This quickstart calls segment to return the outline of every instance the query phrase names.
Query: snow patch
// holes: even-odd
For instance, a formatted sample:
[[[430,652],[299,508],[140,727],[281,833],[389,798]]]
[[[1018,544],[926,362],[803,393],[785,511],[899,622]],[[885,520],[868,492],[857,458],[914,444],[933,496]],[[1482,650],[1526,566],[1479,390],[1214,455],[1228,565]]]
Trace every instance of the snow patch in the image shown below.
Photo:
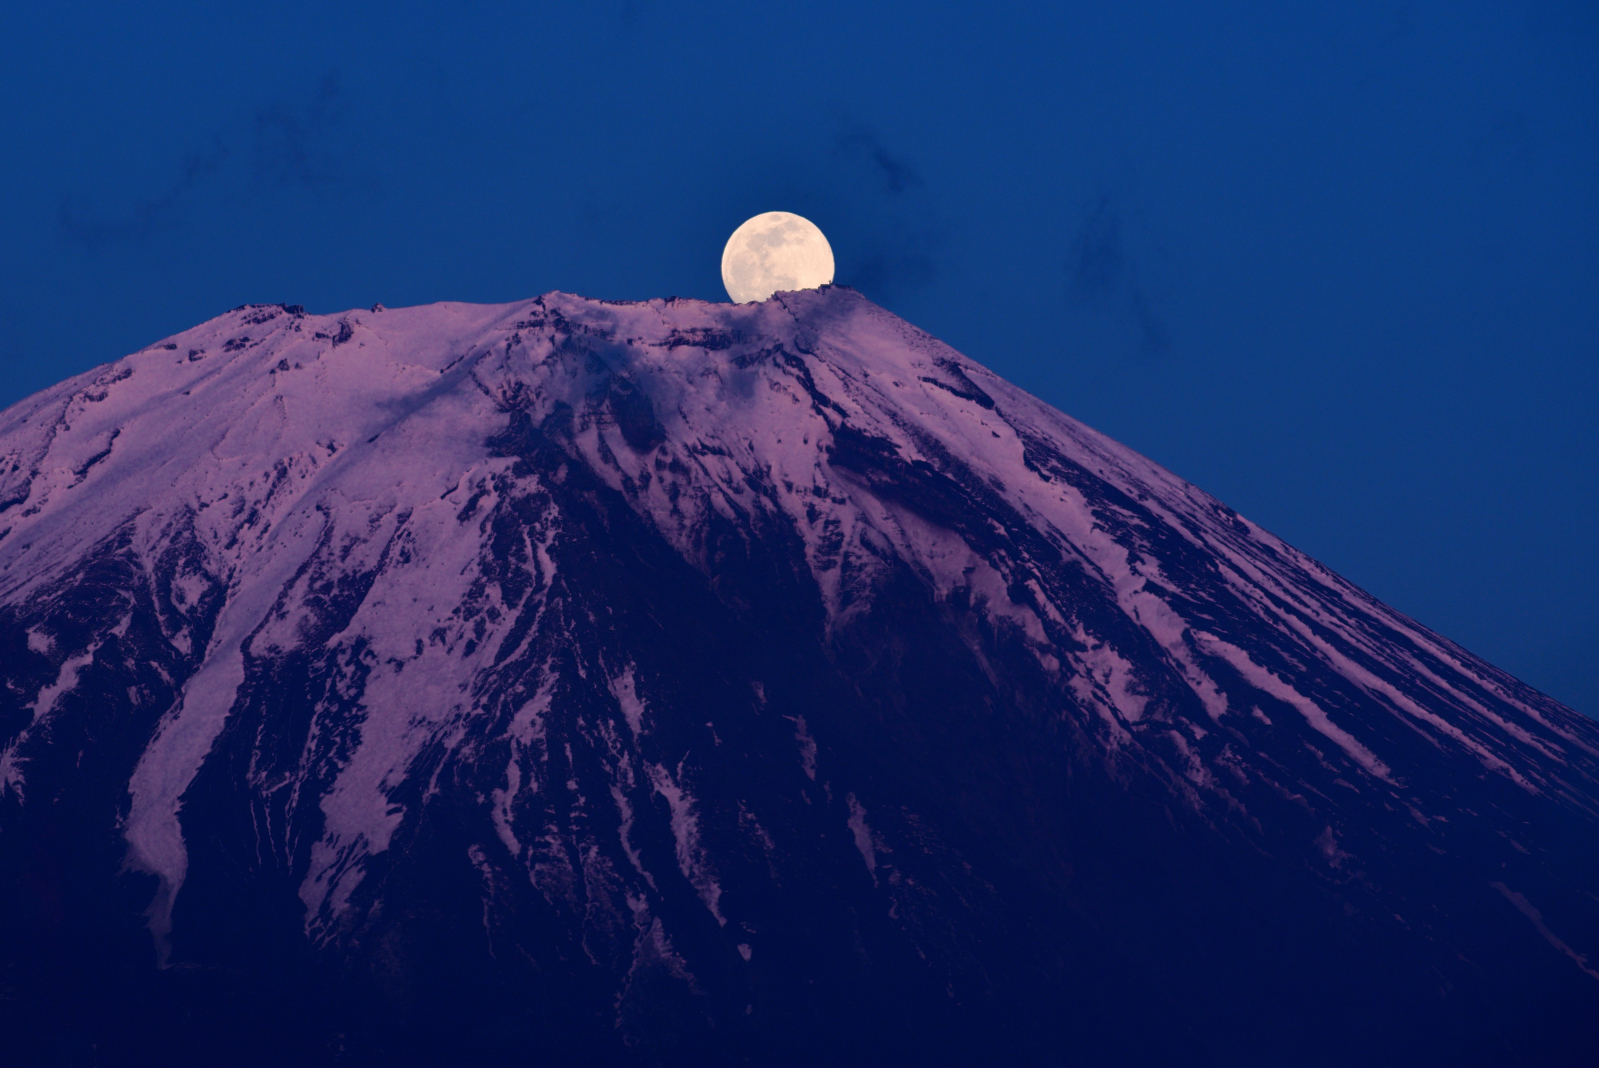
[[[847,824],[851,832],[857,849],[862,857],[868,872],[876,884],[877,852],[872,833],[866,819],[866,810],[852,791],[846,797],[849,813]]]
[[[1568,957],[1584,972],[1599,981],[1599,971],[1589,965],[1588,958],[1573,949],[1550,930],[1543,919],[1541,914],[1523,895],[1508,888],[1504,883],[1496,881],[1489,884],[1502,895],[1529,920],[1540,935],[1554,948]]]
[[[802,768],[809,779],[815,782],[817,770],[817,747],[815,742],[808,731],[805,718],[801,715],[797,715],[793,717],[795,725],[795,737],[799,746]]]
[[[1204,649],[1219,655],[1236,669],[1247,683],[1296,709],[1311,727],[1338,746],[1341,750],[1371,775],[1393,785],[1392,773],[1388,766],[1345,730],[1333,723],[1325,711],[1290,686],[1274,673],[1253,661],[1243,650],[1211,635],[1197,635]]]
[[[667,801],[671,816],[671,827],[676,847],[676,854],[680,871],[696,890],[701,899],[720,925],[725,926],[727,921],[720,911],[719,902],[722,890],[710,867],[708,855],[701,842],[699,820],[694,799],[675,777],[662,765],[652,764],[647,767],[652,788]]]
[[[645,705],[637,694],[635,668],[630,664],[616,677],[609,679],[609,685],[612,695],[616,699],[630,730],[635,737],[642,735],[644,728]]]
[[[18,751],[40,724],[48,719],[62,696],[76,689],[81,670],[92,663],[101,645],[97,640],[86,651],[63,662],[54,681],[41,689],[36,698],[28,707],[31,714],[29,722],[0,753],[0,796],[9,791],[15,793],[19,799],[25,799],[25,775],[23,769],[24,759],[19,756]],[[34,644],[34,631],[29,632],[30,649]]]

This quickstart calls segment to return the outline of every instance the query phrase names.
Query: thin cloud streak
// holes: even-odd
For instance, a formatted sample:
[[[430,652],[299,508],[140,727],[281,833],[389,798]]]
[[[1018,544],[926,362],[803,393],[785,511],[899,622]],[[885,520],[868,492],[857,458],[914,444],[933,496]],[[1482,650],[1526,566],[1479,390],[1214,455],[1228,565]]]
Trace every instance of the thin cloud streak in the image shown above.
[[[92,249],[118,244],[135,246],[181,226],[194,206],[212,186],[227,186],[234,171],[244,170],[241,181],[245,193],[305,190],[317,192],[353,184],[340,136],[342,92],[338,73],[332,70],[319,81],[308,103],[277,101],[255,110],[250,116],[205,138],[205,147],[184,156],[176,176],[161,192],[120,210],[107,210],[77,192],[62,194],[57,211],[61,233],[73,243]]]

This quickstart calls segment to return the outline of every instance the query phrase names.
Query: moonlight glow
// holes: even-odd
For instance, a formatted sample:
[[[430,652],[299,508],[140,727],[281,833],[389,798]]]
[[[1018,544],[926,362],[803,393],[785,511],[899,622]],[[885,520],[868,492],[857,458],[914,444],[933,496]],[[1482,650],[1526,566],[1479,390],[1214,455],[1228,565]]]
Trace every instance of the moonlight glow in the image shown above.
[[[737,228],[727,242],[722,259],[722,276],[728,293],[736,303],[765,300],[775,292],[814,288],[830,283],[834,275],[834,259],[830,245],[818,227],[805,218],[786,212],[767,212],[750,219]]]

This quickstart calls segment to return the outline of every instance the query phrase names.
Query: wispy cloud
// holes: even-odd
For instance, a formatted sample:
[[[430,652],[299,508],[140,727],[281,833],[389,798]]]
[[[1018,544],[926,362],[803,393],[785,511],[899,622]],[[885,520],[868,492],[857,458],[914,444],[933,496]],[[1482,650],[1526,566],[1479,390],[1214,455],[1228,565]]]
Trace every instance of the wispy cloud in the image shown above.
[[[252,118],[250,141],[254,174],[257,180],[280,187],[323,188],[341,181],[346,170],[336,142],[341,118],[336,110],[342,98],[337,72],[331,72],[323,78],[309,101],[298,105],[276,102],[257,111]]]
[[[1097,315],[1119,322],[1131,335],[1135,347],[1144,354],[1161,354],[1170,351],[1173,339],[1164,307],[1176,285],[1176,271],[1168,253],[1149,237],[1148,228],[1135,212],[1130,216],[1123,206],[1124,198],[1105,193],[1088,205],[1070,242],[1065,268],[1068,290],[1075,303]]]
[[[947,229],[921,171],[910,158],[895,150],[873,128],[852,115],[841,113],[834,115],[833,157],[841,166],[839,175],[853,208],[861,213],[840,259],[838,281],[853,286],[877,300],[889,300],[908,291],[926,287],[940,275],[939,260]]]
[[[1098,302],[1106,299],[1121,289],[1126,271],[1120,219],[1108,196],[1102,196],[1092,208],[1077,233],[1067,265],[1072,291],[1081,299]]]
[[[342,137],[341,90],[337,72],[330,72],[319,80],[307,99],[274,101],[201,139],[202,146],[182,157],[170,182],[155,195],[136,199],[119,207],[78,193],[65,193],[59,201],[58,215],[62,233],[72,241],[92,248],[112,244],[137,244],[177,227],[210,187],[231,186],[243,193],[300,189],[320,191],[352,183]]]
[[[892,196],[900,196],[908,191],[922,187],[923,183],[921,176],[907,160],[891,153],[872,130],[858,124],[851,124],[836,135],[835,146],[838,152],[850,158],[867,162],[875,171],[885,192]]]
[[[861,253],[852,258],[842,282],[878,299],[885,299],[896,292],[928,285],[938,276],[932,253],[937,240],[931,235],[895,235],[873,242]]]
[[[92,247],[121,242],[139,243],[159,232],[171,229],[181,220],[184,210],[204,183],[216,175],[233,154],[226,142],[215,136],[205,149],[191,153],[180,163],[178,175],[160,194],[135,201],[131,206],[115,213],[100,211],[85,198],[70,193],[62,196],[59,206],[59,220],[64,233],[77,242]]]

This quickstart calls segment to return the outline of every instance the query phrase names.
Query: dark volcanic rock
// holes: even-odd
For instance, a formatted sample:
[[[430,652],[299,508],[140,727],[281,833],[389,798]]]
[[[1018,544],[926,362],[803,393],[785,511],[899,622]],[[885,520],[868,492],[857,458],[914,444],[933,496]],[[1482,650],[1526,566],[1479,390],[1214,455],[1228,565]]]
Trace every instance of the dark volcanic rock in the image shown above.
[[[598,303],[558,294],[507,307],[446,305],[319,318],[279,306],[247,307],[0,412],[0,1030],[20,1063],[185,1064],[1588,1064],[1599,1033],[1599,728],[1362,593],[1201,492],[1017,390],[845,289],[742,305]]]

